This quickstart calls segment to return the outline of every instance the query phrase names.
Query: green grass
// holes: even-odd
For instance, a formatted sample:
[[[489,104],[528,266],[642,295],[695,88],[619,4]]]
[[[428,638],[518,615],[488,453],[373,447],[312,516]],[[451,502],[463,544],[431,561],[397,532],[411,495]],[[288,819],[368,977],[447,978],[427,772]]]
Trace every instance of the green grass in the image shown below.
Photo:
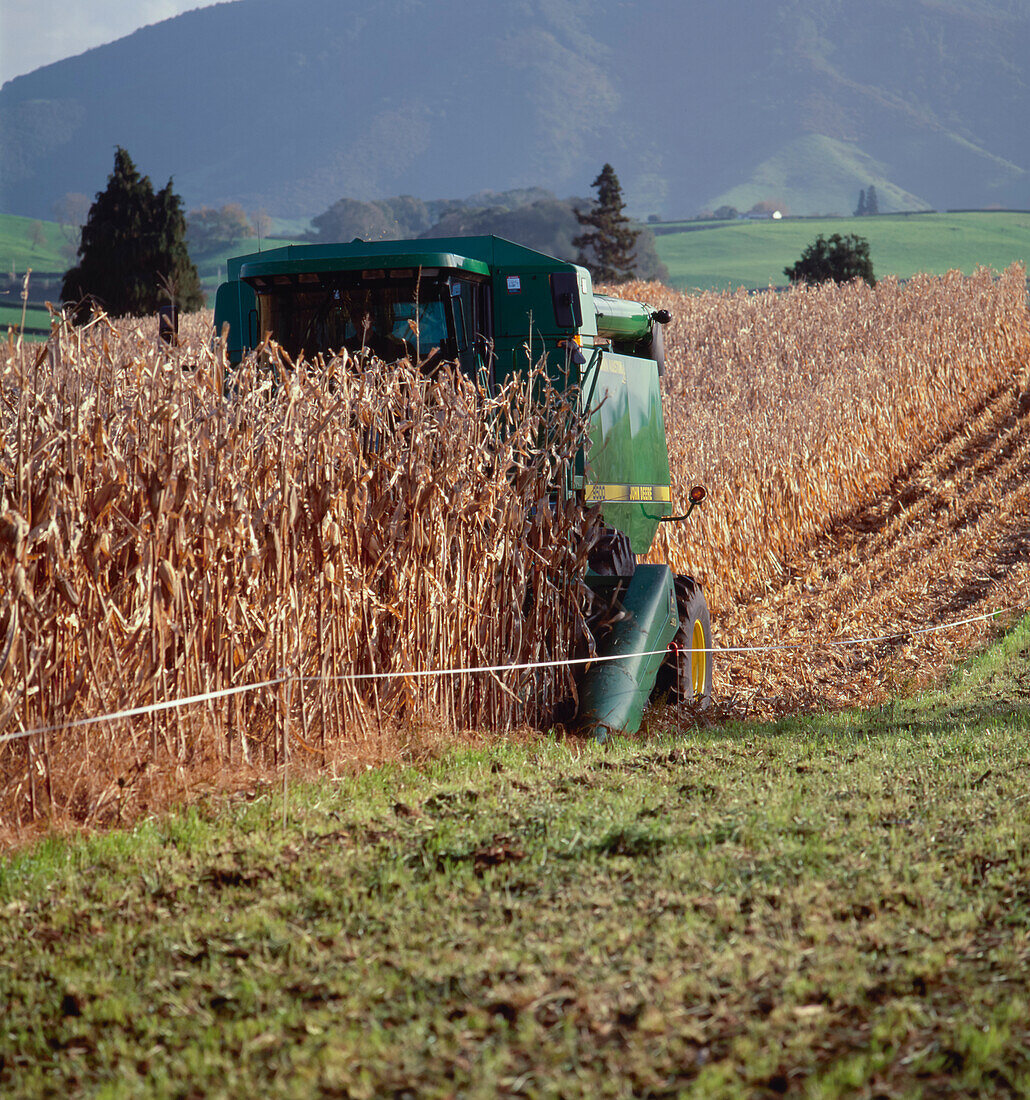
[[[291,791],[287,826],[278,795],[268,789],[249,802],[212,802],[126,832],[72,841],[50,840],[0,865],[0,1095],[463,1096],[982,1096],[1030,1094],[1030,1021],[1026,977],[1030,954],[1030,817],[1027,812],[1030,619],[983,657],[960,670],[946,689],[867,712],[705,730],[677,739],[654,734],[605,746],[553,741],[452,754],[422,769],[394,767]]]
[[[0,270],[9,273],[13,270],[23,275],[27,267],[39,271],[65,271],[72,262],[68,252],[69,240],[64,230],[56,223],[0,213]]]
[[[698,223],[683,223],[684,233],[664,233],[656,238],[659,255],[670,271],[672,286],[684,289],[721,289],[785,284],[784,268],[798,259],[804,247],[820,235],[857,233],[869,240],[876,277],[892,274],[905,278],[922,271],[939,273],[956,268],[968,273],[981,264],[1001,270],[1013,262],[1030,259],[1030,214],[978,213],[861,218],[786,220],[778,222],[720,222],[695,232]],[[0,214],[0,270],[64,270],[70,262],[60,251],[66,240],[60,226],[42,221],[43,244],[33,245],[34,220]],[[216,287],[225,276],[226,258],[258,250],[257,238],[246,239],[219,253],[194,258],[211,305]],[[278,222],[276,232],[296,231],[298,235],[288,240],[263,239],[262,249],[300,242],[301,223]]]
[[[669,269],[671,284],[679,288],[726,289],[742,286],[752,288],[786,284],[783,268],[794,263],[817,235],[857,234],[868,240],[876,278],[892,275],[905,279],[919,272],[942,273],[955,268],[970,273],[978,264],[1001,270],[1013,263],[1030,261],[1030,214],[978,212],[974,213],[832,219],[817,219],[720,223],[718,228],[692,232],[662,233],[656,241],[660,258]]]
[[[18,305],[0,305],[0,332],[6,334],[8,326],[20,326],[22,322],[22,306]],[[50,329],[50,316],[47,310],[30,307],[25,312],[25,325],[29,328]]]

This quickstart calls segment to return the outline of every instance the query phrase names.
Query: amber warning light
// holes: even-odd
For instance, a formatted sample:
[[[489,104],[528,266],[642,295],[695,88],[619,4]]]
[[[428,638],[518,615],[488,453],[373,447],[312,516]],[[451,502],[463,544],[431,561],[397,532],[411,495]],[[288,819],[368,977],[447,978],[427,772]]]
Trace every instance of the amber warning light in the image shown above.
[[[677,516],[659,517],[657,521],[661,523],[678,522],[682,522],[689,518],[694,509],[706,498],[707,494],[706,489],[702,486],[695,486],[690,490],[689,497],[689,506],[687,510],[683,515]]]

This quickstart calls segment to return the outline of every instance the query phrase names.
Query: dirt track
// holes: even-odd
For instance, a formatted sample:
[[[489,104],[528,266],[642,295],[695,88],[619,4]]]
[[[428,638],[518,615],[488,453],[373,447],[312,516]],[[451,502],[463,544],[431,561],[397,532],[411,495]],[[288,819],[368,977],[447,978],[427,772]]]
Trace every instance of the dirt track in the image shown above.
[[[715,623],[715,645],[760,645],[876,636],[940,624],[1030,603],[1030,394],[1011,387],[992,396],[970,423],[941,442],[934,452],[895,480],[889,490],[863,509],[843,519],[810,547],[778,565],[778,573],[759,594]],[[723,710],[735,716],[774,715],[816,707],[870,703],[927,684],[963,654],[997,633],[1000,625],[988,621],[880,643],[838,648],[825,646],[767,654],[717,655],[716,690]]]

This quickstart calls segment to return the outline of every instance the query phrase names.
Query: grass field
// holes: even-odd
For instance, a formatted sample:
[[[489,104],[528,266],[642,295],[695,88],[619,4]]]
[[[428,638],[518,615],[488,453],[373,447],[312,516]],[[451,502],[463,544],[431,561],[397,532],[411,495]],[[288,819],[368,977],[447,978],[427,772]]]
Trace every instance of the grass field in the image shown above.
[[[71,264],[67,250],[69,239],[62,227],[53,222],[0,213],[0,271],[9,273],[14,270],[23,275],[26,268],[42,271],[62,271]]]
[[[659,256],[669,269],[671,285],[681,289],[729,289],[741,286],[752,288],[786,284],[783,268],[794,263],[817,235],[857,234],[868,240],[876,278],[892,275],[905,279],[919,272],[942,273],[955,268],[969,274],[980,264],[1000,271],[1014,262],[1026,263],[1030,258],[1030,214],[976,212],[972,213],[830,219],[718,222],[710,228],[696,229],[697,223],[683,223],[683,232],[662,232],[656,239]]]
[[[0,1094],[23,1097],[60,1095],[451,1096],[998,1096],[1030,1093],[1030,1030],[1026,976],[1030,958],[1030,825],[1026,805],[1030,623],[1027,619],[941,691],[862,712],[663,735],[660,720],[641,738],[602,746],[546,740],[452,753],[418,768],[388,768],[290,791],[286,824],[281,796],[266,787],[242,802],[215,801],[102,838],[53,839],[0,862]]]
[[[0,333],[5,334],[9,326],[19,327],[22,322],[22,310],[21,305],[0,305]],[[25,317],[25,324],[27,328],[49,329],[50,323],[50,314],[45,310],[31,307],[26,310]]]

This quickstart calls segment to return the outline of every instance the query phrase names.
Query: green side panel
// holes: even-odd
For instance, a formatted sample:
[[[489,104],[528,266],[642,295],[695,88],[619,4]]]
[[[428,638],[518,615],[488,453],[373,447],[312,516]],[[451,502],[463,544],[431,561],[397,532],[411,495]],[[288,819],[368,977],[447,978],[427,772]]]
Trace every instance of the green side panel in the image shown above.
[[[512,339],[525,343],[538,340],[541,335],[555,333],[556,327],[551,300],[548,270],[529,270],[524,265],[514,269],[507,267],[495,271],[493,275],[494,333],[496,339]],[[564,331],[570,333],[575,330],[570,328]]]
[[[228,324],[227,356],[231,362],[238,363],[253,344],[256,332],[256,323],[251,324],[252,316],[256,314],[257,304],[256,295],[250,286],[235,279],[221,284],[217,289],[214,314],[214,328],[216,336],[221,336],[222,326]]]
[[[541,337],[557,336],[561,337],[592,332],[592,326],[586,323],[593,320],[592,298],[588,273],[570,264],[554,261],[547,266],[504,265],[495,269],[493,274],[494,334],[497,339],[511,339],[526,343],[532,333],[536,347]],[[576,273],[580,309],[584,325],[560,325],[556,318],[551,286],[551,276],[560,272]]]
[[[598,656],[621,656],[625,658],[592,665],[579,686],[580,708],[577,723],[583,731],[602,741],[612,732],[634,733],[638,728],[668,646],[674,638],[679,625],[673,575],[668,565],[637,565],[621,602],[621,607],[627,613],[602,640]]]
[[[499,382],[511,375],[527,372],[531,366],[546,357],[548,374],[553,385],[560,390],[578,380],[578,372],[570,362],[566,352],[556,348],[557,339],[568,339],[578,331],[574,326],[558,326],[552,301],[550,277],[556,268],[531,267],[523,264],[495,269],[492,279],[494,338],[497,360],[496,375]],[[563,264],[562,269],[570,270],[570,265]]]
[[[670,473],[657,365],[654,360],[596,350],[584,372],[583,399],[593,411],[591,419],[591,440],[584,471],[584,489],[587,501],[600,504],[606,525],[626,533],[635,554],[647,554],[662,516],[671,515]]]

